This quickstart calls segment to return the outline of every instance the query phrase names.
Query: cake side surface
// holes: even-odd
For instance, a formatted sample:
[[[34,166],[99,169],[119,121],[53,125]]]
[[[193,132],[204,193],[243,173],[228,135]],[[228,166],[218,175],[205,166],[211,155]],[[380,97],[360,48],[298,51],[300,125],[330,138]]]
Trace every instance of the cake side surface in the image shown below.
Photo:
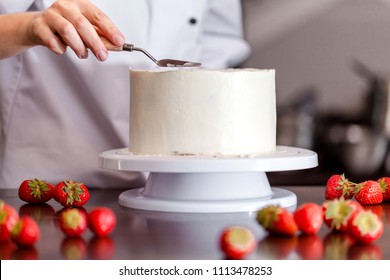
[[[196,69],[194,70],[180,70],[164,71],[150,70],[146,71],[136,70],[130,70],[131,87],[130,110],[130,140],[129,149],[131,153],[146,155],[198,155],[221,156],[249,156],[271,152],[276,149],[276,113],[275,70],[245,69],[211,70]]]

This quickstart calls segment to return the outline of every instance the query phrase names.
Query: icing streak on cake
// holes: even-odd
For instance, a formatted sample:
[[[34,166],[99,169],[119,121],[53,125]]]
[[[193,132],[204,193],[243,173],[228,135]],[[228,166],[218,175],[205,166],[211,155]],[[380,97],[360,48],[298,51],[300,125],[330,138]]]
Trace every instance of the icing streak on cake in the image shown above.
[[[275,70],[245,69],[211,70],[198,69],[186,70],[180,69],[171,71],[153,70],[144,71],[138,70],[130,70],[131,87],[130,110],[130,142],[129,149],[131,153],[146,155],[195,155],[218,156],[249,156],[276,151],[276,113]]]

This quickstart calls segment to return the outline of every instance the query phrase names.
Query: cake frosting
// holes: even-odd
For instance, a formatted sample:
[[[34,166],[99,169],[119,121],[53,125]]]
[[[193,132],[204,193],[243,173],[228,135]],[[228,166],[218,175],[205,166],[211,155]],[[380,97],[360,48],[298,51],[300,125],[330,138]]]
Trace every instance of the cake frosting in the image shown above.
[[[224,70],[182,69],[174,70],[130,70],[131,89],[130,108],[130,135],[129,151],[133,154],[170,156],[175,155],[237,156],[252,156],[276,151],[276,114],[275,73],[274,69],[232,69]]]

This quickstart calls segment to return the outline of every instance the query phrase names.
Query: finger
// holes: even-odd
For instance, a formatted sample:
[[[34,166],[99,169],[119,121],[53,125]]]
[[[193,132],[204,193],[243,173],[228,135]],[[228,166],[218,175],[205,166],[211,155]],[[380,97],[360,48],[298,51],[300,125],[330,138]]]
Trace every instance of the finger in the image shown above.
[[[67,44],[66,44],[48,28],[47,29],[47,38],[42,38],[43,42],[46,47],[52,51],[57,54],[63,54],[65,53],[67,48]]]
[[[88,52],[83,40],[80,36],[78,32],[72,23],[62,16],[56,13],[52,13],[48,12],[45,16],[46,20],[50,23],[50,27],[53,33],[57,35],[58,39],[64,43],[64,44],[69,46],[76,54],[80,58],[86,58]]]
[[[98,59],[102,61],[106,59],[108,55],[107,50],[104,44],[97,33],[94,27],[88,19],[82,14],[75,10],[64,10],[62,13],[65,19],[71,23],[78,36],[82,41],[85,47],[89,48],[94,54]]]
[[[32,25],[32,33],[34,37],[33,41],[36,41],[37,43],[46,47],[52,51],[57,54],[64,54],[66,51],[67,45],[59,39],[56,35],[42,19],[43,18],[37,18]]]
[[[106,14],[95,6],[92,8],[86,9],[84,13],[85,17],[93,24],[95,28],[98,32],[100,36],[106,38],[113,44],[117,46],[122,46],[125,42],[125,38],[118,28]]]

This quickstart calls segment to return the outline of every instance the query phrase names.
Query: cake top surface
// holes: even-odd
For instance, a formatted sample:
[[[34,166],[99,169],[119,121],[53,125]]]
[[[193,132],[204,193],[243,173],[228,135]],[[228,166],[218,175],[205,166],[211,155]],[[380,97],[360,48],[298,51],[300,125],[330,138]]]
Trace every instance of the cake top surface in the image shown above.
[[[131,73],[132,72],[147,72],[154,73],[175,72],[205,72],[210,73],[208,72],[222,73],[249,72],[256,72],[267,73],[269,72],[274,73],[276,69],[268,69],[246,68],[236,68],[220,69],[216,70],[216,69],[194,68],[187,68],[173,67],[168,69],[164,68],[144,69],[145,70],[138,69],[134,69],[130,68]]]

